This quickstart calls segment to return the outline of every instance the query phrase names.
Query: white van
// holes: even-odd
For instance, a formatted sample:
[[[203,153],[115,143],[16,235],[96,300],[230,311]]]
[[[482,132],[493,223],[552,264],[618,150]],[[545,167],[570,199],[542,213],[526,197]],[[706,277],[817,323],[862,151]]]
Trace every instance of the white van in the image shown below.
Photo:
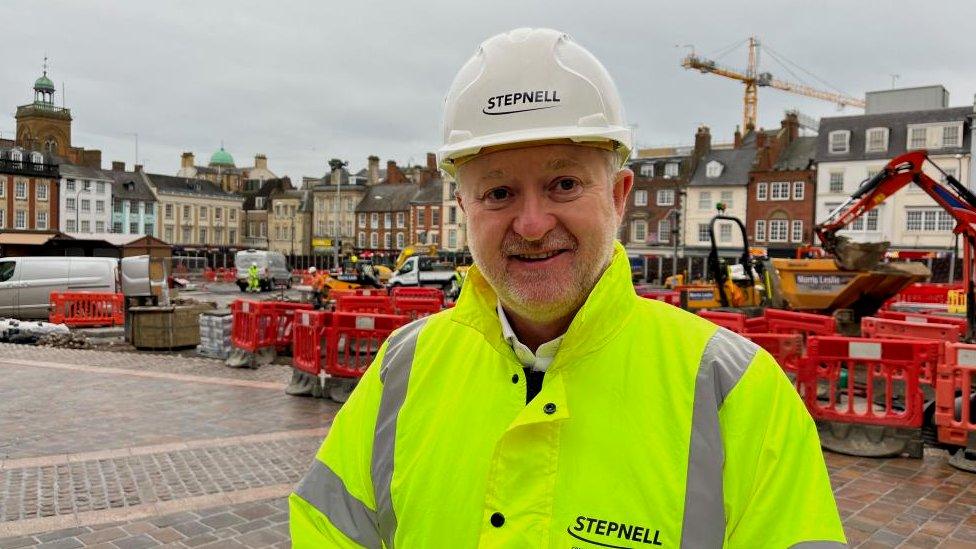
[[[249,249],[236,252],[235,263],[237,284],[242,292],[246,291],[248,283],[248,269],[252,263],[257,265],[259,272],[260,286],[261,290],[269,291],[280,284],[290,288],[292,284],[291,279],[291,274],[283,254],[279,252]]]
[[[117,292],[119,287],[118,260],[113,258],[59,256],[55,257],[0,257],[0,316],[25,319],[48,318],[49,305],[51,292]]]

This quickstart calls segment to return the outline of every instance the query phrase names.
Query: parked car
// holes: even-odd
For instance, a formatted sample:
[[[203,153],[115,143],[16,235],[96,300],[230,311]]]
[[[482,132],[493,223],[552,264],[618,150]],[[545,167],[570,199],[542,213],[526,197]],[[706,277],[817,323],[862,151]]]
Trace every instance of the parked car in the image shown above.
[[[262,291],[269,291],[280,284],[290,288],[292,284],[290,270],[282,253],[271,251],[249,249],[237,252],[235,256],[235,262],[237,285],[243,293],[247,290],[248,280],[248,270],[252,263],[257,265],[259,272],[260,287]]]
[[[149,261],[148,256],[138,256],[122,259],[95,257],[67,257],[63,256],[45,257],[28,256],[24,257],[0,257],[0,317],[27,319],[48,319],[51,292],[75,292],[122,293],[129,297],[142,297],[151,295],[148,269]]]
[[[413,256],[406,259],[400,269],[394,272],[388,283],[390,287],[405,286],[432,286],[442,289],[448,295],[456,295],[458,288],[454,266],[437,263],[432,258],[424,256]]]

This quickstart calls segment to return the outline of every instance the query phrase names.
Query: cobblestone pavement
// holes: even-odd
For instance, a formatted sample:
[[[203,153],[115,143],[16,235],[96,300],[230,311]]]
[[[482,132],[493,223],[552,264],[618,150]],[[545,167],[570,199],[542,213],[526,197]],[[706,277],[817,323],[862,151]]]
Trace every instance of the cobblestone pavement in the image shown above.
[[[289,547],[286,496],[307,467],[338,406],[330,401],[288,397],[282,391],[290,375],[289,367],[272,365],[256,370],[229,370],[218,361],[165,354],[69,350],[0,345],[0,512],[0,549],[23,547],[67,548],[80,547],[132,548],[163,545],[177,547]],[[950,468],[945,452],[928,449],[923,460],[903,459],[872,460],[826,453],[826,459],[847,535],[853,547],[976,547],[976,475]]]

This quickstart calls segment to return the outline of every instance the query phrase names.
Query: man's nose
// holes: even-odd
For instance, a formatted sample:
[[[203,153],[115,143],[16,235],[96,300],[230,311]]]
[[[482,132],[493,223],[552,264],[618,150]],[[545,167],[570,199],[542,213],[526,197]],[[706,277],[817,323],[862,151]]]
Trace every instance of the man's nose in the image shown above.
[[[524,239],[530,241],[540,240],[557,225],[556,218],[548,207],[548,202],[542,197],[527,194],[520,202],[520,207],[513,224],[513,230]]]

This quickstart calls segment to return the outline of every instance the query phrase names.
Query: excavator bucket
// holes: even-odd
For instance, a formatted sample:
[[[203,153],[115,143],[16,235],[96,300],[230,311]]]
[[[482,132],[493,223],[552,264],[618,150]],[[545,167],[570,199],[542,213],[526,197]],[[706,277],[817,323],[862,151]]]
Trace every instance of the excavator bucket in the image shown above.
[[[873,269],[884,257],[890,245],[888,241],[868,243],[855,242],[846,237],[837,235],[833,237],[832,250],[836,264],[841,269],[847,271],[860,271]]]

